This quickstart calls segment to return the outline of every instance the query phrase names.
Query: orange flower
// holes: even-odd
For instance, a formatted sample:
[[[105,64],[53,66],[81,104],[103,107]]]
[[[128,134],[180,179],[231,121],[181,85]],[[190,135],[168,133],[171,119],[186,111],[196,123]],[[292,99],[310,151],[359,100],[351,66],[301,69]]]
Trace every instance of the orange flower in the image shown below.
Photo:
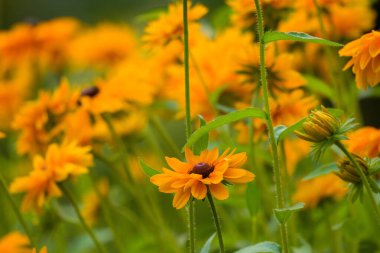
[[[0,132],[0,139],[3,138],[5,138],[5,134],[2,132]]]
[[[316,178],[310,180],[302,181],[298,183],[296,192],[293,196],[293,202],[304,202],[307,207],[311,208],[316,206],[317,204],[325,199],[332,198],[338,200],[342,198],[346,194],[347,190],[346,184],[342,180],[333,174],[329,174]]]
[[[348,135],[349,140],[346,141],[349,151],[363,157],[369,157],[374,158],[380,156],[380,130],[373,127],[363,127],[353,132]]]
[[[0,239],[0,252],[3,253],[30,253],[30,249],[26,248],[29,244],[29,238],[24,235],[18,232],[12,232]]]
[[[41,249],[39,252],[40,253],[48,253],[47,248],[46,246],[42,248]],[[33,249],[32,253],[37,253],[37,250],[35,249]]]
[[[344,68],[344,71],[352,66],[352,70],[355,75],[355,78],[358,89],[359,88],[367,89],[368,85],[372,87],[376,85],[380,82],[380,31],[373,31],[364,35],[360,38],[349,43],[342,48],[339,52],[339,56],[347,56],[352,57],[349,61]]]
[[[163,46],[174,40],[181,38],[183,34],[183,14],[182,16],[183,10],[182,3],[179,2],[174,4],[169,5],[168,13],[162,13],[158,19],[148,24],[148,25],[145,29],[145,36],[141,39],[151,46]],[[200,4],[196,4],[192,6],[189,5],[188,16],[189,26],[191,26],[199,19],[207,13],[207,8]]]
[[[216,199],[222,200],[227,199],[229,195],[228,191],[223,184],[223,181],[234,183],[246,183],[252,181],[255,175],[248,171],[240,168],[247,160],[246,153],[240,153],[236,154],[228,149],[219,157],[217,148],[202,151],[200,155],[194,155],[190,149],[186,147],[185,154],[187,162],[183,162],[175,158],[166,157],[167,164],[175,171],[163,168],[163,174],[159,174],[151,177],[150,181],[159,187],[159,191],[166,193],[175,193],[173,201],[173,206],[178,209],[184,207],[191,195],[197,199],[205,199],[208,189]]]
[[[61,195],[61,191],[57,185],[58,182],[64,181],[70,177],[86,173],[88,171],[87,167],[92,165],[92,155],[89,154],[90,148],[89,146],[83,147],[79,147],[76,143],[72,142],[73,143],[65,143],[59,146],[55,144],[50,145],[44,158],[39,155],[35,156],[33,163],[34,170],[27,176],[18,178],[10,185],[10,193],[27,192],[22,204],[22,210],[26,211],[32,208],[39,210],[48,198],[53,197],[57,197]]]

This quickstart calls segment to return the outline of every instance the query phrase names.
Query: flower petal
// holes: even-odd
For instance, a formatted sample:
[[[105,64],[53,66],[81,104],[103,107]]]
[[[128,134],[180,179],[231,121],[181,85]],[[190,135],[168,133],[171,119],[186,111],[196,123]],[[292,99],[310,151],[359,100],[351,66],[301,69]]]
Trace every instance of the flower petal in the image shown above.
[[[182,189],[181,189],[177,191],[173,199],[173,207],[177,208],[175,209],[180,209],[184,207],[188,201],[190,197],[190,189],[185,191]]]
[[[191,189],[191,193],[194,197],[195,198],[201,200],[205,198],[206,196],[207,190],[206,186],[202,183],[198,181],[192,185]]]
[[[224,200],[228,198],[229,197],[229,193],[225,186],[224,186],[221,184],[213,184],[209,186],[211,192],[214,197],[219,200]]]

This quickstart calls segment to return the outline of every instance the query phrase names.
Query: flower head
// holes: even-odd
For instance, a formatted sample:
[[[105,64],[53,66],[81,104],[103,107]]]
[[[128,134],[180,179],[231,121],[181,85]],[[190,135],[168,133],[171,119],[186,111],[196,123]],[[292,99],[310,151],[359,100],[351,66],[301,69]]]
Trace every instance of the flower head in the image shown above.
[[[373,31],[364,35],[360,38],[349,43],[342,48],[339,52],[339,56],[347,56],[351,58],[344,68],[345,70],[351,67],[354,74],[357,86],[359,88],[367,89],[368,85],[372,87],[376,85],[380,82],[380,46],[379,48],[380,40],[380,31]]]
[[[340,200],[346,194],[347,190],[346,184],[341,180],[337,177],[332,174],[328,174],[323,176],[312,179],[306,181],[302,181],[298,183],[296,192],[293,197],[293,202],[304,202],[306,206],[310,208],[314,207],[323,200],[330,199]]]
[[[217,148],[202,151],[200,155],[194,155],[190,149],[186,147],[185,154],[187,162],[183,162],[175,158],[166,158],[167,163],[173,170],[163,168],[163,174],[159,174],[150,178],[151,182],[159,187],[159,191],[166,193],[175,193],[173,201],[173,206],[178,209],[184,207],[191,195],[197,199],[205,199],[208,189],[216,199],[223,200],[228,198],[229,194],[227,189],[222,183],[226,181],[232,183],[246,183],[252,181],[255,175],[248,171],[240,168],[246,161],[247,157],[245,153],[234,154],[234,149],[231,153],[229,149],[219,156]]]
[[[345,158],[340,161],[338,165],[340,171],[335,174],[338,176],[343,180],[347,182],[354,183],[361,183],[361,179],[360,175],[355,166],[349,159],[345,157]],[[368,170],[369,170],[367,162],[364,159],[359,156],[353,154],[353,156],[356,161],[359,165],[365,175],[368,175]]]
[[[86,173],[88,171],[87,167],[92,165],[92,156],[89,152],[91,147],[79,147],[76,143],[72,142],[73,143],[65,143],[59,146],[55,144],[51,144],[47,150],[45,158],[39,155],[34,157],[33,166],[34,168],[28,176],[16,178],[10,186],[10,192],[13,193],[26,192],[22,205],[22,210],[26,211],[32,208],[39,210],[48,198],[61,196],[61,192],[57,184],[58,183],[67,180],[70,176],[74,176]]]

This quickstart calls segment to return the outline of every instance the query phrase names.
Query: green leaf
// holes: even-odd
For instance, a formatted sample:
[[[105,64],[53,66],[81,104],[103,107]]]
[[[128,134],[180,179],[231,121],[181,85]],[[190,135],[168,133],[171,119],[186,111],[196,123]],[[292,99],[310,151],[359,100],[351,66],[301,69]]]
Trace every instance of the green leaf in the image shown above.
[[[261,205],[261,199],[260,190],[255,181],[247,184],[246,197],[247,206],[249,210],[251,217],[257,216],[256,215],[260,209]]]
[[[330,85],[327,84],[322,80],[314,76],[310,75],[304,75],[304,77],[307,81],[307,85],[310,90],[314,93],[316,93],[328,98],[333,101],[335,100],[333,90]]]
[[[278,143],[278,139],[281,133],[287,129],[288,128],[284,125],[277,125],[279,126],[275,126],[274,129],[274,134],[276,142],[277,146],[279,142]]]
[[[380,172],[380,158],[373,158],[371,159],[370,159],[368,163],[369,167],[369,174],[372,175],[376,174]]]
[[[151,167],[144,163],[144,161],[140,159],[139,162],[140,165],[144,173],[150,178],[152,176],[157,175],[155,174],[160,174],[160,172],[151,168]]]
[[[198,155],[204,150],[207,149],[208,145],[209,138],[208,134],[207,134],[203,136],[195,143],[194,148],[194,152],[197,156]],[[200,115],[198,115],[198,117],[200,121],[200,127],[202,127],[206,125],[206,122],[204,118]]]
[[[212,242],[215,237],[216,233],[213,233],[205,243],[202,248],[200,252],[201,253],[209,253],[210,251],[211,246]]]
[[[301,128],[303,123],[306,119],[306,117],[296,123],[288,127],[280,125],[281,126],[276,126],[275,129],[278,127],[277,133],[277,137],[276,135],[276,131],[275,133],[276,141],[277,145],[286,137],[291,134],[295,131]]]
[[[281,253],[281,246],[274,242],[266,241],[264,242],[258,243],[254,245],[246,247],[235,252],[236,253]]]
[[[269,31],[265,33],[264,37],[264,41],[265,43],[269,43],[274,41],[285,40],[289,40],[301,42],[305,42],[321,44],[329,46],[339,47],[343,46],[342,44],[331,41],[324,39],[312,36],[308,34],[300,32],[285,32],[273,31]]]
[[[339,171],[339,170],[336,163],[331,163],[320,166],[319,168],[315,169],[302,179],[304,180],[308,180],[324,175],[328,174],[332,172],[335,172]]]
[[[303,202],[299,202],[294,205],[290,207],[286,208],[278,209],[274,209],[274,212],[275,216],[280,224],[285,224],[290,217],[292,213],[299,210],[303,208],[305,204]]]
[[[190,137],[185,145],[186,147],[186,145],[190,147],[194,145],[200,138],[214,129],[221,126],[240,120],[246,118],[250,118],[250,117],[266,119],[266,113],[260,109],[258,108],[246,108],[248,109],[239,110],[232,112],[222,116],[217,117],[204,126],[196,130]]]

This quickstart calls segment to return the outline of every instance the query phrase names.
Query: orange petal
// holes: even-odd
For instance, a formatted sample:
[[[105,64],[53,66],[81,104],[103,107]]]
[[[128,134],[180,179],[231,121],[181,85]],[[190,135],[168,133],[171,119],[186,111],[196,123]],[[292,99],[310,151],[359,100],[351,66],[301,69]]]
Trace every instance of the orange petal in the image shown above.
[[[173,202],[173,207],[177,208],[175,209],[180,209],[184,207],[188,201],[190,197],[190,190],[183,191],[181,188],[180,190],[178,190],[174,197]]]
[[[194,197],[195,198],[200,200],[205,198],[206,196],[207,190],[206,186],[202,183],[198,181],[196,183],[192,185],[191,189],[191,193]]]
[[[224,179],[232,183],[246,183],[252,181],[255,177],[256,176],[252,173],[246,170],[240,169],[232,169],[232,172],[229,174],[230,176],[231,177],[224,175]],[[242,174],[243,173],[245,174]]]
[[[214,197],[219,200],[224,200],[228,198],[229,194],[228,189],[227,191],[226,187],[221,184],[213,184],[209,186],[211,192]]]
[[[191,168],[189,164],[181,161],[176,158],[165,157],[166,161],[171,168],[178,172],[182,172],[187,173]]]

